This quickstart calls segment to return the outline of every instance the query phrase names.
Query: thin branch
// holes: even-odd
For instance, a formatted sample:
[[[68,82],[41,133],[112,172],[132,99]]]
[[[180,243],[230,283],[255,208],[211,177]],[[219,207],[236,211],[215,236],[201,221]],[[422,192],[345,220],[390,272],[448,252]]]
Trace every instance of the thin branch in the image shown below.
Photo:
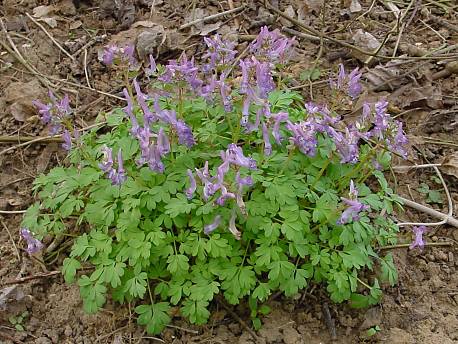
[[[26,283],[27,282],[36,279],[45,278],[61,274],[61,271],[52,271],[52,272],[40,274],[19,278],[2,283],[2,287],[4,286],[18,284]]]
[[[448,214],[444,214],[433,209],[427,207],[420,204],[401,197],[401,198],[406,205],[423,212],[434,217],[442,219],[442,221],[434,223],[411,223],[413,222],[399,223],[396,225],[401,226],[435,226],[442,225],[447,223],[457,228],[458,228],[458,220],[453,217],[453,201],[450,194],[446,184],[437,166],[432,166],[435,170],[439,177],[444,188],[448,202]]]
[[[245,4],[236,8],[225,11],[212,15],[202,18],[197,19],[185,24],[181,25],[178,30],[182,30],[190,27],[194,25],[199,23],[209,21],[230,14],[237,12],[245,8]]]
[[[387,250],[399,248],[407,248],[411,246],[410,242],[405,244],[400,244],[394,245],[384,246],[377,248],[380,250]],[[455,243],[451,241],[446,241],[448,242],[432,242],[424,243],[424,246],[453,246]]]
[[[49,38],[62,52],[74,61],[75,61],[75,57],[73,56],[62,47],[45,28],[43,25],[42,25],[28,13],[26,11],[26,16],[31,20],[39,27],[41,28],[41,29]]]
[[[21,257],[18,249],[14,239],[9,229],[3,220],[3,219],[0,218],[0,221],[3,227],[7,232],[12,242],[19,262],[21,261]]]

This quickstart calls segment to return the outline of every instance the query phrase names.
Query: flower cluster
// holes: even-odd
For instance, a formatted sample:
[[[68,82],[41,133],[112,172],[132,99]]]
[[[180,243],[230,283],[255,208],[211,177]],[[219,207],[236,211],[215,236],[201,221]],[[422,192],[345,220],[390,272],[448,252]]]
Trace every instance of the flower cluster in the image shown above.
[[[337,224],[342,225],[348,223],[352,221],[359,221],[359,212],[370,210],[369,206],[365,205],[358,201],[357,197],[358,195],[358,191],[354,184],[352,179],[350,185],[349,198],[341,198],[342,201],[348,206],[346,210],[345,209],[340,218],[337,222]]]
[[[34,238],[32,233],[26,228],[22,228],[20,232],[22,237],[27,243],[27,247],[26,251],[30,254],[33,254],[38,252],[45,246],[38,239]]]
[[[120,47],[115,45],[111,45],[105,48],[100,57],[101,61],[106,65],[120,64],[127,64],[131,70],[135,70],[139,68],[139,64],[135,56],[135,48],[133,44]]]
[[[122,154],[121,150],[118,151],[117,160],[117,169],[114,168],[114,164],[112,152],[111,148],[105,146],[102,150],[103,154],[103,161],[99,165],[100,169],[107,174],[108,178],[111,180],[114,185],[121,185],[127,178],[124,168]]]
[[[339,64],[339,71],[337,81],[331,81],[331,87],[345,92],[353,99],[357,98],[362,92],[362,87],[360,83],[360,79],[362,75],[357,68],[348,74],[346,72],[343,64]]]
[[[210,176],[208,160],[202,169],[196,169],[196,174],[203,186],[202,197],[206,201],[217,192],[220,191],[219,197],[215,200],[215,205],[224,206],[227,200],[231,199],[235,200],[239,209],[242,214],[246,213],[243,198],[243,189],[246,185],[249,187],[253,185],[253,180],[251,176],[241,177],[239,168],[242,167],[252,170],[257,168],[255,160],[244,155],[242,149],[235,144],[229,144],[227,150],[220,152],[222,162],[217,169],[216,176]],[[190,184],[189,188],[184,191],[188,199],[192,199],[197,189],[197,183],[192,171],[188,169],[187,173],[189,178]],[[232,165],[237,170],[235,180],[234,192],[227,191],[229,186],[224,180],[226,175],[229,171]],[[229,227],[231,231],[237,239],[240,239],[240,234],[235,228],[236,212],[232,211]],[[209,234],[219,226],[221,218],[217,215],[213,223],[205,227],[205,233]]]
[[[79,132],[67,123],[72,114],[72,110],[70,107],[69,95],[65,94],[63,98],[59,99],[49,90],[48,94],[50,101],[49,103],[45,104],[36,99],[32,101],[33,104],[38,110],[42,123],[49,126],[49,132],[52,136],[62,132],[62,137],[64,142],[62,146],[65,150],[69,151],[72,146],[72,132],[75,140],[79,138]],[[68,129],[71,128],[71,131]]]

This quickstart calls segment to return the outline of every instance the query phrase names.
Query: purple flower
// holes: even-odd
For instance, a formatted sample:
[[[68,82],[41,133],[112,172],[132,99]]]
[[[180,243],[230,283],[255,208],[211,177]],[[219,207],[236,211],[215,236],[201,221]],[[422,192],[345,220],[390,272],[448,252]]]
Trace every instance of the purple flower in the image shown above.
[[[308,121],[306,122],[301,122],[294,124],[288,120],[287,123],[286,128],[291,132],[292,136],[290,139],[295,146],[304,154],[312,157],[315,156],[318,142],[316,138],[316,129],[314,123]]]
[[[72,138],[70,132],[66,129],[65,129],[62,135],[64,142],[62,145],[62,146],[65,150],[70,151],[72,146]]]
[[[345,135],[334,131],[333,136],[334,142],[339,153],[341,157],[341,163],[349,163],[353,164],[358,161],[359,153],[358,142],[360,138],[359,132],[353,129],[350,131],[348,127],[345,130]]]
[[[253,170],[257,168],[256,166],[256,162],[254,159],[244,156],[242,149],[235,144],[229,144],[226,154],[228,161],[233,164],[244,167],[246,167]]]
[[[113,184],[117,185],[121,185],[127,178],[124,168],[123,163],[123,161],[121,149],[118,152],[118,157],[117,155],[118,163],[118,168],[116,173],[111,177]]]
[[[22,227],[21,232],[21,236],[25,239],[27,243],[27,247],[26,251],[30,254],[32,254],[36,253],[41,250],[44,246],[38,239],[34,238],[32,234],[28,229]]]
[[[198,89],[202,86],[203,82],[197,77],[198,69],[194,64],[194,59],[189,60],[184,52],[180,57],[178,61],[174,60],[170,60],[168,64],[165,68],[165,72],[158,78],[159,80],[170,84],[173,80],[178,81],[186,81],[191,87],[194,91],[198,91]]]
[[[125,88],[124,87],[123,92],[127,103],[127,107],[123,108],[124,112],[128,114],[132,127],[130,131],[133,135],[137,137],[139,133],[139,129],[140,129],[137,119],[134,113],[134,108],[132,99],[129,94],[127,89]]]
[[[365,211],[369,209],[369,206],[363,204],[356,200],[352,200],[344,198],[341,198],[342,200],[348,207],[342,214],[340,218],[337,222],[337,224],[342,225],[340,224],[345,224],[352,221],[358,221],[359,219],[359,214],[361,211]]]
[[[195,143],[195,141],[191,130],[189,126],[184,122],[180,120],[179,119],[176,123],[175,128],[177,132],[179,143],[182,144],[186,145],[188,148],[192,147]]]
[[[43,123],[43,124],[47,124],[51,121],[52,117],[51,112],[52,108],[52,104],[44,104],[41,102],[37,100],[33,100],[32,103],[38,110],[38,112],[40,116],[40,118]]]
[[[354,99],[358,97],[362,91],[362,87],[360,83],[360,79],[362,75],[357,68],[355,69],[347,75],[344,68],[343,64],[339,64],[339,71],[338,75],[337,82],[331,82],[331,86],[337,89],[346,91],[350,97]]]
[[[170,143],[168,137],[165,133],[163,128],[161,127],[159,130],[157,137],[157,144],[160,155],[163,156],[166,154],[168,154],[170,151]]]
[[[102,60],[105,65],[111,65],[116,55],[119,51],[119,49],[117,46],[113,45],[106,47],[104,51],[102,56]]]
[[[233,61],[237,52],[234,49],[235,43],[226,40],[222,40],[219,34],[216,34],[213,38],[205,37],[204,40],[208,48],[208,50],[203,56],[204,59],[209,59],[209,63],[204,66],[204,72],[207,72],[216,67],[229,64],[232,60]]]
[[[270,141],[268,129],[265,123],[263,123],[262,126],[262,130],[264,145],[264,153],[266,156],[270,156],[272,153],[272,146]]]
[[[128,44],[130,45],[126,45],[123,49],[123,53],[122,57],[128,62],[130,68],[136,69],[138,66],[138,62],[134,55],[135,53],[135,48],[133,44]]]
[[[244,187],[242,186],[252,186],[253,184],[253,180],[251,176],[243,177],[245,178],[240,177],[240,171],[237,171],[236,176],[236,183],[239,190],[240,190]]]
[[[212,223],[208,224],[209,225],[204,226],[204,233],[208,235],[212,232],[219,227],[222,218],[221,215],[217,215]]]
[[[231,215],[231,217],[229,221],[229,230],[234,236],[236,240],[240,240],[241,239],[241,235],[240,231],[237,230],[235,222],[236,218],[236,213],[234,210]]]
[[[414,240],[409,247],[410,249],[414,249],[416,247],[420,248],[421,250],[423,249],[425,244],[423,240],[423,235],[427,230],[428,229],[424,226],[417,226],[419,227],[414,226],[413,229],[414,235],[415,233],[415,238]]]
[[[256,81],[259,92],[259,97],[263,99],[267,99],[270,92],[275,89],[275,85],[272,77],[270,64],[265,62],[264,63],[256,61]]]
[[[225,111],[227,112],[231,112],[232,110],[232,105],[230,93],[230,88],[225,81],[225,75],[221,74],[219,82],[220,92],[221,97]]]
[[[189,168],[187,171],[187,172],[190,182],[190,187],[187,189],[186,189],[185,193],[188,199],[192,199],[197,188],[196,181],[192,172]]]
[[[156,73],[157,67],[154,57],[150,53],[149,58],[149,67],[145,69],[145,75],[148,77]]]
[[[235,199],[236,197],[234,193],[229,193],[224,185],[221,185],[220,188],[221,192],[221,196],[216,200],[216,204],[223,206],[224,205],[226,200],[229,199]]]
[[[388,102],[386,100],[382,100],[376,103],[375,104],[375,117],[374,122],[375,126],[373,130],[380,139],[383,139],[383,133],[388,129],[390,121],[390,117],[387,113]]]
[[[146,101],[149,98],[143,93],[142,93],[141,89],[136,79],[134,77],[133,83],[137,96],[137,101],[141,108],[144,115],[145,125],[149,125],[157,120],[156,116],[152,113],[147,104]]]
[[[405,147],[408,143],[408,139],[403,131],[403,123],[398,121],[396,121],[397,126],[396,130],[396,134],[394,136],[393,140],[387,140],[388,148],[389,146],[390,150],[399,154],[405,159],[407,159],[408,154]],[[395,142],[390,142],[393,141]]]
[[[229,170],[230,165],[228,164],[230,163],[226,153],[225,152],[221,152],[221,157],[223,161],[223,163],[218,167],[217,172],[217,180],[219,185],[222,185],[224,180],[224,177]]]
[[[118,151],[117,160],[118,168],[117,170],[113,167],[114,163],[112,155],[112,149],[105,146],[102,149],[104,157],[101,163],[99,163],[99,166],[103,172],[107,174],[108,178],[111,180],[114,185],[121,185],[127,178],[124,168],[122,154],[121,150]]]
[[[251,51],[261,58],[264,58],[273,63],[278,62],[284,60],[289,57],[290,49],[294,42],[294,39],[289,39],[282,35],[278,29],[271,31],[268,30],[267,26],[263,26],[261,30],[254,42],[251,44],[250,49]]]
[[[350,186],[350,191],[349,193],[350,199],[344,198],[342,197],[341,199],[348,207],[342,214],[340,218],[336,223],[340,225],[345,224],[351,221],[359,221],[359,213],[362,211],[366,211],[370,209],[369,206],[365,205],[361,203],[357,200],[358,192],[357,188],[354,185],[353,181],[351,179]]]
[[[354,183],[352,179],[350,182],[350,188],[349,195],[351,199],[356,199],[358,195],[358,191],[356,187],[355,188]]]
[[[113,168],[113,164],[112,149],[106,146],[102,147],[103,159],[101,163],[99,163],[99,166],[102,171],[106,173],[107,173]]]
[[[239,91],[240,94],[246,94],[250,85],[249,83],[250,75],[250,70],[252,66],[253,65],[251,60],[249,59],[244,59],[239,62],[239,64],[241,68],[242,75],[242,79]]]
[[[284,112],[280,112],[278,113],[272,116],[272,117],[274,121],[273,129],[272,130],[272,134],[275,140],[278,145],[281,145],[282,137],[280,133],[280,123],[289,119],[288,113]]]
[[[362,73],[358,73],[358,68],[356,68],[349,74],[348,79],[348,94],[354,99],[358,97],[362,91],[362,87],[360,83],[360,79],[362,75]]]

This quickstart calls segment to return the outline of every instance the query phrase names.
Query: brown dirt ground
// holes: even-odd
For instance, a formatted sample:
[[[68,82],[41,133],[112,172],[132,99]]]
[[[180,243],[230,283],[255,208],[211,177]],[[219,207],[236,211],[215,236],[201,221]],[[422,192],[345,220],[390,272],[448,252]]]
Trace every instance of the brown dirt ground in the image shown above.
[[[343,305],[328,304],[338,337],[332,338],[323,318],[323,305],[328,302],[320,287],[307,289],[298,299],[271,298],[273,312],[264,318],[256,342],[238,320],[216,302],[210,323],[202,327],[191,326],[178,317],[158,340],[147,336],[142,328],[136,326],[129,307],[109,302],[103,311],[95,315],[87,315],[82,311],[78,288],[64,283],[59,275],[31,280],[16,286],[0,313],[0,343],[179,343],[360,343],[458,343],[458,228],[439,226],[428,233],[427,242],[452,242],[449,246],[427,247],[421,252],[401,248],[392,250],[399,270],[399,284],[393,288],[386,288],[382,304],[367,310],[353,310]],[[247,35],[256,33],[260,25],[268,24],[278,28],[289,23],[275,17],[253,2],[235,20],[225,16],[214,28],[208,24],[178,33],[172,31],[192,18],[189,13],[197,9],[207,15],[229,9],[229,1],[89,1],[3,0],[0,9],[1,18],[11,39],[27,61],[62,92],[70,92],[78,124],[85,127],[97,114],[112,107],[117,100],[77,85],[86,85],[85,65],[91,87],[117,95],[117,82],[97,59],[97,51],[108,43],[132,41],[143,31],[163,26],[168,34],[149,44],[162,62],[184,50],[198,57],[202,51],[200,32],[213,30],[239,39],[239,51],[245,48]],[[396,66],[385,66],[386,61],[375,60],[364,68],[368,99],[386,96],[391,102],[391,111],[406,122],[412,145],[409,163],[437,163],[458,152],[458,76],[436,75],[448,60],[405,60]],[[379,2],[361,1],[362,11],[356,14],[349,12],[351,1],[326,1],[323,27],[320,12],[323,0],[275,1],[284,12],[291,4],[306,24],[335,38],[351,42],[358,29],[363,29],[381,40],[396,23],[393,12]],[[48,135],[30,106],[30,100],[45,96],[45,86],[8,52],[0,46],[0,135],[11,137]],[[32,201],[31,183],[36,175],[58,164],[63,156],[57,143],[34,144],[6,152],[1,151],[13,144],[0,143],[0,211],[24,210]],[[399,51],[413,57],[415,47],[428,51],[444,45],[451,47],[458,42],[456,6],[453,1],[443,2],[400,1],[395,3],[403,10],[412,5],[401,23],[409,24],[400,36]],[[5,283],[19,276],[30,276],[58,269],[66,251],[45,266],[27,256],[19,237],[20,214],[3,214],[0,228],[0,296],[6,289]],[[296,78],[301,71],[312,67],[318,55],[317,65],[325,75],[340,62],[353,66],[364,66],[355,56],[338,44],[324,43],[322,54],[318,56],[320,43],[300,38],[295,64],[290,71]],[[392,177],[400,195],[424,203],[424,196],[416,191],[422,181],[443,192],[431,178],[435,173],[427,169],[420,169]],[[57,26],[53,28],[41,21],[48,32],[72,54],[78,53],[74,61],[62,53],[43,31],[26,16],[39,6],[54,6],[53,10],[42,17],[56,19]],[[455,205],[454,214],[458,214],[458,171],[444,175]],[[322,99],[322,82],[299,88],[307,98]],[[7,319],[26,310],[30,313],[24,321],[25,331],[17,332]],[[398,218],[403,220],[426,222],[435,220],[407,208]],[[399,77],[386,86],[368,81],[369,72],[387,81],[386,73]],[[397,30],[384,46],[382,53],[389,56],[396,46]],[[233,309],[249,325],[248,310],[243,305]],[[365,330],[378,325],[382,331],[370,338],[364,339]],[[409,242],[412,235],[406,229],[401,233],[400,242]],[[4,30],[0,34],[0,41],[11,47]],[[442,204],[433,206],[447,213],[447,200]],[[79,49],[86,44],[87,55]],[[130,24],[147,20],[140,26]],[[233,0],[235,8],[241,1]]]

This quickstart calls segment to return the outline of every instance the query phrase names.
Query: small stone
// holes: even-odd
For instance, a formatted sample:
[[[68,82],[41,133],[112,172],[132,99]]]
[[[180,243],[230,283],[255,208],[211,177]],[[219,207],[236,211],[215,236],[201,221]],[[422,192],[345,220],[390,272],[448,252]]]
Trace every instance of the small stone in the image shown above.
[[[448,261],[452,263],[454,262],[454,257],[453,252],[449,252],[448,255]]]
[[[434,255],[437,261],[447,261],[448,259],[448,255],[444,252],[440,250],[436,250],[434,253]]]
[[[303,344],[304,342],[297,330],[290,326],[289,326],[283,329],[283,340],[285,344]]]
[[[71,337],[73,333],[73,331],[70,325],[66,325],[64,331],[64,335],[68,337]]]
[[[228,327],[233,334],[235,335],[239,335],[241,333],[241,329],[239,324],[237,323],[232,323],[228,325]]]
[[[435,260],[435,256],[432,254],[427,254],[426,257],[428,261],[434,262]]]
[[[45,337],[38,337],[40,338],[36,338],[35,341],[36,344],[52,344],[52,342],[49,338]]]
[[[437,242],[438,238],[437,236],[432,236],[432,238],[431,238],[433,242]]]

